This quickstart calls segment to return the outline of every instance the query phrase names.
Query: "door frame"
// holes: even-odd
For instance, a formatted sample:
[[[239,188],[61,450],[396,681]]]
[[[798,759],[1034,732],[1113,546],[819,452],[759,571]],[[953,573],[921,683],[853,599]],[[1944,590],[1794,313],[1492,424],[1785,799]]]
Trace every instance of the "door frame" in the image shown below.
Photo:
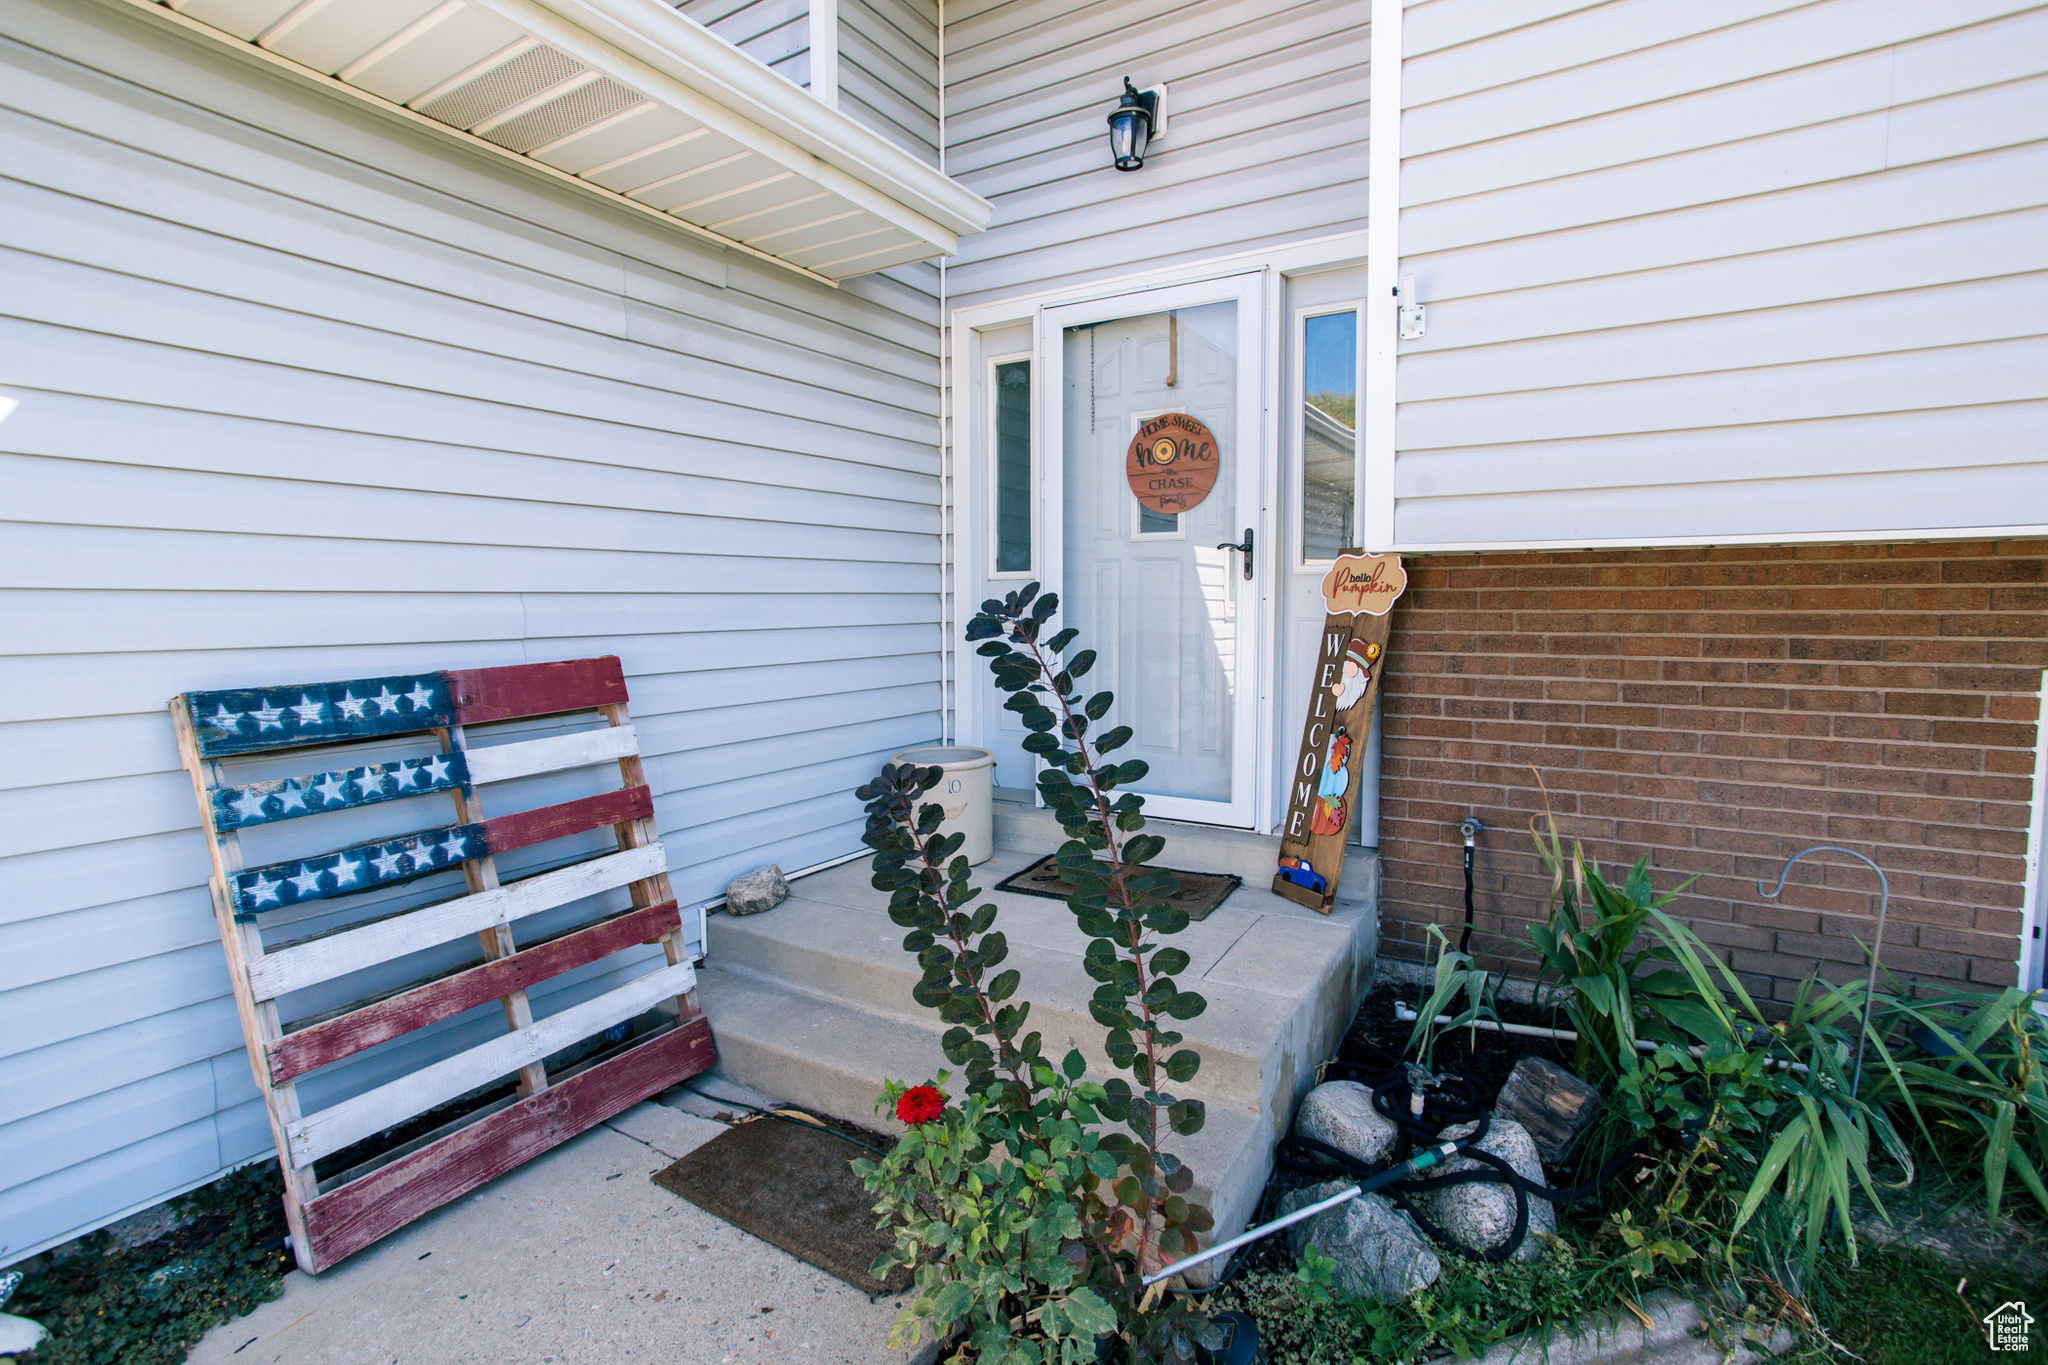
[[[1266,638],[1272,543],[1264,524],[1266,475],[1273,456],[1263,423],[1268,297],[1266,271],[1248,271],[1206,280],[1111,292],[1090,299],[1039,308],[1035,332],[1036,358],[1033,380],[1040,457],[1036,509],[1041,519],[1040,542],[1044,547],[1039,577],[1048,591],[1064,593],[1064,338],[1067,328],[1223,302],[1237,305],[1238,387],[1236,421],[1235,525],[1254,528],[1254,575],[1249,585],[1240,577],[1228,581],[1237,605],[1236,695],[1232,719],[1231,790],[1227,802],[1144,793],[1148,813],[1159,817],[1248,829],[1257,823],[1257,782],[1263,754],[1259,728],[1265,657],[1273,652]],[[1226,575],[1241,573],[1241,564],[1233,555],[1226,566]],[[1261,541],[1269,548],[1264,557],[1257,553]]]
[[[982,518],[974,515],[985,475],[974,396],[986,357],[980,334],[1028,323],[1039,337],[1042,312],[1051,307],[1259,271],[1266,277],[1261,393],[1263,450],[1280,451],[1283,323],[1277,303],[1284,277],[1366,264],[1366,231],[1352,231],[1233,253],[1112,277],[946,308],[945,361],[942,512],[955,531],[944,568],[942,619],[949,624],[941,733],[951,742],[978,742],[989,720],[977,683],[986,664],[960,634],[984,594],[999,585],[983,582],[978,570],[989,552]],[[1278,723],[1278,574],[1257,575],[1259,661],[1256,740],[1260,757],[1255,775],[1252,829],[1269,835],[1279,826],[1273,756]],[[1267,458],[1255,527],[1266,546],[1278,546],[1279,459]],[[1042,422],[1033,421],[1034,454],[1040,442]],[[1038,345],[1033,345],[1035,383]]]

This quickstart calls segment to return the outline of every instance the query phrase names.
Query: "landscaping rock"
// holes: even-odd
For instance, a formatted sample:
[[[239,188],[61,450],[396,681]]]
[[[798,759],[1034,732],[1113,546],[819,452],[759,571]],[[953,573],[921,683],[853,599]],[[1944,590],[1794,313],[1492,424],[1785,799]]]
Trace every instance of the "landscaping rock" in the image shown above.
[[[789,887],[779,866],[771,863],[756,869],[734,880],[726,890],[726,912],[735,915],[748,915],[772,909],[788,897]]]
[[[1556,1064],[1538,1057],[1525,1057],[1516,1063],[1495,1102],[1495,1116],[1520,1123],[1533,1139],[1542,1161],[1559,1164],[1599,1109],[1599,1091]]]
[[[1516,1200],[1514,1189],[1503,1183],[1469,1183],[1414,1196],[1415,1203],[1430,1220],[1464,1246],[1482,1251],[1507,1241],[1515,1226]],[[1533,1140],[1521,1124],[1495,1116],[1478,1149],[1503,1158],[1520,1175],[1538,1185],[1545,1184],[1542,1164]],[[1539,1233],[1554,1234],[1556,1229],[1555,1207],[1548,1201],[1531,1196],[1529,1203],[1528,1234],[1513,1256],[1518,1261],[1534,1260],[1542,1253]],[[1462,1155],[1430,1175],[1457,1173],[1488,1164]],[[1475,1131],[1475,1123],[1446,1127],[1440,1137],[1454,1141]]]
[[[1302,1102],[1295,1120],[1295,1135],[1326,1143],[1365,1163],[1378,1163],[1391,1157],[1400,1136],[1396,1125],[1373,1109],[1373,1091],[1354,1081],[1331,1081],[1312,1089]]]
[[[1441,1273],[1440,1261],[1410,1217],[1379,1195],[1364,1195],[1288,1228],[1290,1253],[1298,1260],[1308,1245],[1335,1261],[1335,1288],[1344,1295],[1393,1303],[1434,1283]],[[1280,1203],[1281,1216],[1352,1188],[1353,1182],[1333,1181],[1286,1193]]]

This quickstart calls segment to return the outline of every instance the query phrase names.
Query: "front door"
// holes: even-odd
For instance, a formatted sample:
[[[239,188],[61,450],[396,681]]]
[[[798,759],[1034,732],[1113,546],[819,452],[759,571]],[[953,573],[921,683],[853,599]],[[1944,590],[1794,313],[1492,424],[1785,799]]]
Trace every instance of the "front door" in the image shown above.
[[[1099,656],[1085,691],[1107,688],[1117,694],[1113,710],[1094,728],[1130,725],[1134,738],[1114,759],[1142,758],[1150,771],[1135,787],[1158,816],[1240,826],[1253,824],[1261,584],[1270,567],[1269,549],[1251,531],[1260,525],[1262,277],[1255,274],[1046,309],[1039,328],[1040,428],[1046,435],[1047,584],[1061,593],[1064,619]]]

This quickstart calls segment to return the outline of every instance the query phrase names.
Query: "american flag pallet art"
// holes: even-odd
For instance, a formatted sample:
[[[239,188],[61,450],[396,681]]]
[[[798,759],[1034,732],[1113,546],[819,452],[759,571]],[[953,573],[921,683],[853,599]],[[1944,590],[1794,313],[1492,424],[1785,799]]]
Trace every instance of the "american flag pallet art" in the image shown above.
[[[694,976],[616,657],[567,662],[184,694],[169,703],[182,757],[193,780],[212,861],[211,892],[253,1072],[267,1106],[285,1183],[284,1204],[299,1267],[315,1274],[439,1206],[714,1063],[710,1026],[695,1003]],[[399,1067],[386,1080],[307,1106],[300,1090],[329,1066],[495,1002],[506,1029],[439,1061]],[[665,961],[633,977],[536,1019],[528,990],[644,944],[660,944]],[[622,785],[532,809],[487,814],[482,792],[493,785],[551,774],[583,782],[614,765]],[[242,849],[245,831],[304,819],[357,837],[328,836],[318,853],[254,861]],[[370,1154],[363,1144],[457,1100],[486,1096],[445,1124]],[[420,825],[420,805],[348,813],[436,794],[448,798],[453,818],[385,837],[362,837],[369,823]],[[542,871],[501,882],[499,856],[581,836],[567,857],[540,856]],[[463,893],[420,904],[406,884],[459,869]],[[491,726],[543,717],[565,719],[546,734],[492,743]],[[564,910],[592,896],[623,891],[631,904],[611,912]],[[417,953],[438,969],[393,989]],[[576,850],[609,829],[615,847],[577,858]],[[311,769],[258,780],[229,767]],[[357,974],[368,972],[382,989],[366,992]],[[322,746],[295,765],[293,750]]]

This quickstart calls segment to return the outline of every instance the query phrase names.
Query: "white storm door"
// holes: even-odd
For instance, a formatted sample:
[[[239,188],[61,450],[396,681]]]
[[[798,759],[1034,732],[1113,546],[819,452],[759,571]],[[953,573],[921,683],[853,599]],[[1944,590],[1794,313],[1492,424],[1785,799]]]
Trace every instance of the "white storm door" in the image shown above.
[[[1043,309],[1037,332],[1046,586],[1062,596],[1061,618],[1099,656],[1081,691],[1113,690],[1114,707],[1090,732],[1128,724],[1134,736],[1112,759],[1144,759],[1150,772],[1133,786],[1154,816],[1242,827],[1253,825],[1261,632],[1260,585],[1271,571],[1271,547],[1253,538],[1250,579],[1241,546],[1250,528],[1261,528],[1263,275],[1255,273]],[[1210,491],[1186,509],[1168,514],[1142,504],[1127,473],[1127,454],[1141,425],[1170,412],[1196,416],[1216,437],[1218,468]]]

